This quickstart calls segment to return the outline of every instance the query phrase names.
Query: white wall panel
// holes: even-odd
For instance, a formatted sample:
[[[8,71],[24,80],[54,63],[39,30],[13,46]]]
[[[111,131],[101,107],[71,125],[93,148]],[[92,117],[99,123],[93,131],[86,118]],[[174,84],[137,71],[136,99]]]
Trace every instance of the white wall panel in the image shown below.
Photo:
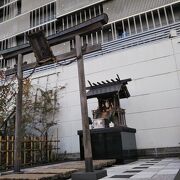
[[[31,63],[36,62],[36,57],[35,59],[34,53],[29,53],[31,54],[27,54],[23,56],[23,62]]]
[[[66,152],[67,153],[72,153],[81,151],[79,149],[79,139],[77,135],[76,136],[68,137],[60,138],[60,144],[59,142],[60,152],[62,153]]]
[[[59,130],[60,128],[59,135],[61,137],[71,137],[72,135],[72,122],[65,122],[67,123],[61,122],[63,123],[58,124]]]
[[[22,16],[17,16],[17,17],[13,19],[8,21],[1,24],[0,25],[1,32],[0,35],[0,40],[4,39],[8,39],[8,38],[17,34],[18,33],[28,30],[30,27],[30,14],[28,13]]]
[[[68,80],[60,80],[61,84],[64,84],[65,85],[66,93],[68,93],[73,92],[78,90],[79,88],[78,78],[76,77],[77,78],[72,78],[67,81]],[[61,74],[60,75],[61,77]]]
[[[46,4],[52,2],[56,0],[22,0],[22,13],[27,13],[25,12],[30,11]]]
[[[81,119],[77,121],[73,121],[72,124],[72,132],[71,132],[73,136],[76,136],[77,135],[77,131],[82,129],[82,123]]]
[[[175,61],[177,68],[177,70],[180,70],[180,53],[176,54],[175,53],[174,59],[175,57]]]
[[[111,53],[85,60],[85,64],[86,82],[88,87],[87,79],[94,82],[115,78],[118,73],[121,79],[126,78],[131,78],[134,80],[127,85],[132,96],[130,98],[121,100],[122,107],[126,109],[127,115],[127,124],[133,128],[137,128],[137,142],[138,148],[145,148],[177,146],[179,141],[179,121],[180,115],[179,111],[180,105],[180,88],[179,77],[177,71],[177,64],[174,57],[178,55],[174,53],[170,39],[167,39],[160,42],[149,44],[145,46],[139,46],[125,50]],[[55,117],[58,121],[61,133],[60,133],[62,152],[65,150],[70,153],[73,152],[79,152],[79,141],[75,131],[81,128],[81,117],[77,66],[76,62],[67,66],[59,67],[55,71],[59,72],[58,84],[67,86],[58,95],[58,99],[60,104],[60,108],[58,113]],[[90,99],[88,102],[89,116],[92,116],[92,110],[97,108],[97,99]],[[55,69],[39,73],[34,74],[35,77],[49,73],[54,73]],[[51,79],[50,86],[54,86],[55,82],[55,75],[49,78]],[[42,83],[46,82],[46,78],[43,78],[41,82]]]
[[[59,145],[60,149],[59,151],[62,153],[67,152],[67,153],[71,153],[72,149],[72,137],[63,137],[63,138],[59,136],[60,141]]]
[[[73,136],[72,139],[72,145],[70,151],[71,149],[71,153],[78,152],[80,152],[79,143],[79,136],[77,135],[75,136]]]
[[[177,73],[179,80],[180,83],[180,71],[177,72]]]
[[[70,52],[70,42],[64,42],[66,43],[59,44],[51,47],[54,55],[56,56],[67,52]]]
[[[77,91],[75,92],[73,92],[65,94],[65,95],[63,94],[61,98],[59,98],[60,103],[61,101],[61,106],[62,108],[74,106],[79,106],[80,104],[80,99],[79,92]]]
[[[180,107],[178,108],[168,109],[153,111],[136,113],[128,114],[126,114],[127,125],[135,128],[139,131],[140,130],[151,130],[157,128],[169,127],[180,126],[180,119],[179,121],[180,113]]]
[[[99,56],[87,61],[87,62],[86,74],[101,72],[103,70],[109,70],[120,67],[125,68],[127,67],[125,66],[135,65],[139,63],[145,63],[149,61],[158,60],[154,62],[156,63],[157,61],[159,62],[162,60],[158,58],[161,58],[165,60],[166,60],[173,54],[172,51],[172,46],[170,42],[171,41],[165,41],[161,42],[147,45],[139,46],[136,48],[127,49],[123,51],[119,51],[103,55],[104,56]],[[96,63],[96,66],[94,66],[94,62]],[[169,62],[172,64],[175,62]],[[158,64],[156,68],[159,68]],[[93,68],[90,68],[90,66],[93,66]],[[112,57],[113,55],[113,59],[112,61]],[[85,60],[85,64],[86,66],[86,62]],[[150,70],[154,70],[149,68]],[[143,69],[140,70],[143,71]]]
[[[86,77],[92,81],[93,81],[97,78],[97,80],[101,78],[101,79],[102,81],[104,78],[112,78],[112,75],[119,74],[120,78],[125,78],[129,77],[136,80],[136,79],[145,78],[151,76],[153,76],[171,72],[176,70],[176,66],[172,56],[171,57],[167,57],[150,61],[138,63],[133,64],[125,66],[119,66],[118,68],[118,63],[114,68],[102,71],[99,70],[101,70],[100,66],[93,67],[93,66],[92,62],[91,64],[87,63],[86,67],[85,65],[86,71],[87,73],[92,70],[94,71],[97,70],[92,75],[92,73]],[[113,64],[112,63],[112,61],[108,58],[105,56],[103,60],[104,61],[108,61],[109,65]],[[121,54],[119,54],[119,59],[121,56]],[[108,67],[109,67],[107,63],[108,62],[106,62],[107,66]],[[97,69],[98,70],[100,71],[98,73]],[[104,77],[103,79],[102,78],[103,77]]]
[[[62,137],[69,137],[77,135],[77,131],[82,129],[82,124],[80,120],[80,119],[77,121],[73,120],[68,122],[62,122],[57,125],[58,128],[62,130],[59,131],[59,136]]]
[[[56,115],[55,119],[59,122],[57,123],[62,123],[72,121],[76,121],[81,119],[81,115],[80,106],[72,106],[64,108],[61,107],[62,103],[60,100],[59,104],[60,102],[60,106],[59,113]]]
[[[179,37],[177,38],[175,38],[171,39],[171,43],[172,43],[174,50],[175,55],[176,53],[180,53],[180,41]]]
[[[171,72],[173,73],[162,74],[164,75],[159,75],[151,77],[147,77],[142,79],[138,79],[131,82],[129,82],[128,88],[131,93],[131,96],[135,96],[139,95],[150,94],[156,92],[166,91],[180,88],[180,85],[178,77],[176,72]]]
[[[75,63],[68,65],[64,67],[61,69],[60,80],[64,80],[68,82],[69,79],[76,78],[78,77],[77,64]]]
[[[179,102],[180,94],[180,90],[171,90],[173,91],[168,91],[157,93],[146,95],[132,97],[127,100],[125,104],[123,102],[121,103],[126,110],[127,113],[132,113],[145,111],[149,111],[161,109],[172,108],[176,107],[180,107],[180,100]]]
[[[77,11],[79,9],[87,7],[93,4],[95,4],[106,0],[72,0],[74,1],[70,0],[57,0],[57,17],[63,16],[65,14],[72,13],[70,12]]]
[[[180,140],[180,127],[170,127],[166,128],[162,128],[158,129],[146,130],[137,131],[136,136],[137,145],[138,149],[152,148],[169,147],[175,147],[179,146]]]

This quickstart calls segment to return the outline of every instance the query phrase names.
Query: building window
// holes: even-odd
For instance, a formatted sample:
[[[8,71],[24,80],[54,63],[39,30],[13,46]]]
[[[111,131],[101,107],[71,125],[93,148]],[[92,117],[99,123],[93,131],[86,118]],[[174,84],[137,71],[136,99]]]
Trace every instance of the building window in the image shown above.
[[[178,10],[180,6],[180,3],[179,3],[172,5],[163,7],[155,10],[146,12],[142,14],[140,14],[136,16],[130,17],[126,19],[120,20],[114,23],[111,27],[109,26],[110,29],[106,28],[103,29],[105,37],[104,38],[105,42],[113,40],[118,38],[122,38],[143,32],[161,27],[175,23],[180,20],[180,14]]]
[[[58,31],[62,31],[69,28],[79,24],[90,19],[92,19],[92,18],[97,16],[103,13],[103,9],[102,4],[98,4],[84,9],[82,9],[79,11],[77,11],[71,14],[69,14],[65,16],[60,18],[58,23],[57,25],[57,29]]]
[[[56,18],[56,5],[54,1],[53,3],[51,3],[47,5],[37,9],[31,12],[30,13],[30,26],[31,28],[39,25],[52,20]]]
[[[104,43],[118,39],[122,39],[127,37],[133,35],[169,25],[180,21],[180,14],[179,10],[180,6],[180,3],[175,3],[177,4],[170,5],[139,14],[138,15],[119,20],[110,24],[105,25],[103,29],[100,31],[86,35],[81,38],[82,45],[88,44],[91,45],[102,43]],[[30,32],[40,30],[44,30],[47,37],[77,25],[81,23],[99,15],[103,13],[103,7],[101,3],[80,10],[59,18],[60,19],[56,19],[56,6],[55,2],[48,4],[35,10],[30,13],[30,17],[31,29],[21,34],[15,35],[17,36],[2,41],[0,45],[1,50],[2,50],[27,43],[26,34]],[[70,40],[70,48],[73,49],[75,45],[74,40]],[[4,13],[0,11],[0,15]],[[21,6],[21,4],[18,5]]]
[[[5,5],[1,7],[0,8],[0,22],[3,22],[10,19],[15,17],[20,14],[21,14],[21,0],[16,0],[18,1],[13,1],[12,3]]]
[[[4,59],[0,59],[0,69],[7,67],[7,61]]]

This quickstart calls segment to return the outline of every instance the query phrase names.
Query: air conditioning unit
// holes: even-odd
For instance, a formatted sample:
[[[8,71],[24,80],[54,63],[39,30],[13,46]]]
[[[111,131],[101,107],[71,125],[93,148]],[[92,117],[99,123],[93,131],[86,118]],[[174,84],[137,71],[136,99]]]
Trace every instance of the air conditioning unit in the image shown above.
[[[177,31],[175,29],[171,29],[170,31],[169,38],[172,38],[177,37]]]

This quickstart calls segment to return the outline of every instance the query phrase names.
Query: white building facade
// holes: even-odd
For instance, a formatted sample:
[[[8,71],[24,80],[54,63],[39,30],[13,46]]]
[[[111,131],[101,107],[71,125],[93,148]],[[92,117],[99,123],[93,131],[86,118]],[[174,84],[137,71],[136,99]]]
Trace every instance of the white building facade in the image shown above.
[[[0,54],[5,57],[8,51],[16,47],[27,43],[26,36],[29,32],[42,29],[46,32],[46,36],[50,36],[106,12],[109,17],[109,23],[104,26],[103,30],[89,35],[82,38],[82,45],[87,44],[92,45],[102,43],[102,49],[96,52],[84,56],[86,81],[96,82],[114,78],[118,74],[121,79],[131,78],[128,87],[131,97],[127,99],[121,100],[121,107],[126,109],[126,122],[128,126],[137,130],[136,135],[136,140],[138,152],[142,155],[159,155],[163,154],[174,155],[180,153],[180,49],[180,14],[178,10],[180,7],[180,1],[176,0],[162,0],[158,1],[154,0],[134,0],[130,1],[122,0],[75,0],[72,2],[69,0],[41,0],[37,1],[33,0],[4,0],[0,8],[0,27],[1,31],[0,36]],[[57,63],[39,68],[37,69],[32,78],[32,82],[46,88],[56,88],[60,86],[66,86],[58,94],[59,110],[56,115],[57,125],[52,129],[56,135],[57,131],[60,142],[60,153],[76,154],[79,153],[79,139],[76,131],[82,129],[81,121],[80,104],[77,65],[75,62],[69,64],[67,59],[67,64]],[[51,47],[56,55],[71,51],[74,47],[74,41],[72,41]],[[17,58],[12,58],[8,59],[4,58],[0,60],[0,68],[6,67],[11,68],[16,64]],[[97,99],[88,100],[88,106],[89,116],[92,117],[92,110],[97,109]],[[35,61],[34,54],[25,54],[23,58],[28,64]],[[28,70],[26,74],[31,73]]]

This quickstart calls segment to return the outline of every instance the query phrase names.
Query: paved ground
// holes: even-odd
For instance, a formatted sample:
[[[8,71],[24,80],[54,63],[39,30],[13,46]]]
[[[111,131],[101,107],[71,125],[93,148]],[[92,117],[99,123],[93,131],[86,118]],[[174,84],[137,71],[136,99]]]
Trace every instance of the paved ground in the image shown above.
[[[68,162],[51,165],[35,167],[36,168],[30,168],[22,170],[23,174],[15,174],[12,172],[8,172],[0,177],[0,180],[2,179],[5,180],[49,180],[66,179],[70,177],[73,172],[80,171],[84,170],[84,161],[75,161],[71,162]],[[111,166],[117,161],[113,160],[95,160],[93,162],[95,169],[101,169],[106,167]]]
[[[141,159],[132,163],[127,164],[123,165],[115,165],[111,167],[106,168],[108,176],[104,178],[101,179],[104,180],[125,180],[129,179],[136,180],[174,180],[174,179],[180,168],[180,158],[166,158],[164,159]],[[7,180],[49,180],[66,179],[70,177],[72,173],[84,169],[84,162],[82,161],[76,161],[72,162],[60,163],[58,164],[45,166],[41,166],[34,168],[24,169],[24,174],[14,174],[10,171],[9,174],[0,176],[0,179]],[[109,166],[113,165],[115,162],[115,160],[101,160],[97,161],[94,161],[95,169],[100,169]],[[180,177],[179,179],[176,180],[180,180]]]
[[[124,165],[118,165],[108,168],[107,167],[107,172],[108,176],[104,178],[101,179],[106,180],[125,180],[129,179],[136,180],[174,180],[174,179],[180,168],[180,158],[166,158],[161,160],[155,159],[142,159],[132,163]]]

